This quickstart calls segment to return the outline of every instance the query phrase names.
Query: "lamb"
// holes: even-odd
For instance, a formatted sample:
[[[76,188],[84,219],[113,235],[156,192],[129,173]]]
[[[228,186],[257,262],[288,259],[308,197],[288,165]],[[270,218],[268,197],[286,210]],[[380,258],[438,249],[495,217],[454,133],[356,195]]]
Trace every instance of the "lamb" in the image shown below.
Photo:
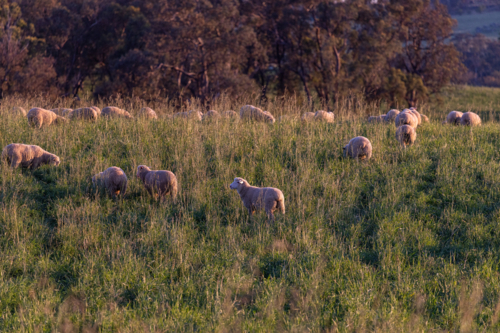
[[[133,119],[133,116],[128,112],[122,109],[116,107],[110,106],[103,108],[100,115],[112,118],[110,117]]]
[[[386,115],[384,119],[384,121],[388,123],[391,122],[395,121],[396,116],[400,113],[400,111],[396,109],[391,109]]]
[[[416,117],[410,112],[401,112],[396,116],[395,121],[396,128],[401,126],[404,125],[409,125],[414,128],[416,129],[418,125],[418,121]]]
[[[15,106],[11,109],[11,113],[14,115],[19,116],[23,116],[23,117],[27,115],[27,114],[24,108]]]
[[[429,117],[428,117],[425,115],[421,114],[422,122],[425,123],[429,123],[430,121]]]
[[[93,121],[93,122],[97,120],[99,116],[97,112],[96,112],[94,108],[87,107],[85,108],[81,108],[74,110],[69,114],[68,118],[72,120],[77,120],[77,119]]]
[[[120,193],[123,197],[126,192],[128,179],[126,175],[122,169],[118,167],[114,166],[109,168],[104,171],[97,174],[92,177],[92,182],[94,186],[104,186],[112,198],[116,198]]]
[[[314,112],[307,112],[302,115],[301,120],[303,122],[309,122],[313,120],[314,120],[315,114]]]
[[[12,168],[17,168],[20,166],[24,168],[29,168],[34,170],[43,165],[49,165],[58,166],[60,163],[60,158],[57,156],[44,150],[40,147],[35,145],[29,145],[14,143],[6,146],[2,152],[2,160],[6,160],[10,164]]]
[[[274,117],[268,112],[264,112],[264,111],[258,108],[251,105],[244,105],[240,110],[240,118],[243,120],[250,120],[260,122],[267,122],[274,123],[275,121]]]
[[[463,114],[460,120],[460,125],[465,126],[480,126],[481,124],[481,118],[475,113],[468,111],[470,112],[463,113]]]
[[[333,123],[334,121],[334,113],[321,110],[315,113],[314,118],[315,121],[319,121],[329,123]]]
[[[370,141],[365,137],[359,136],[350,140],[348,144],[343,147],[343,153],[344,157],[349,157],[361,160],[367,160],[371,158],[372,154],[372,146]]]
[[[162,200],[168,193],[175,202],[178,190],[178,185],[176,176],[170,171],[160,170],[152,170],[148,167],[144,165],[138,165],[136,177],[140,178],[143,183],[149,194],[154,196],[156,198],[158,195]]]
[[[51,111],[39,108],[34,108],[29,111],[27,115],[28,123],[36,128],[40,128],[43,126],[48,126],[53,124],[65,123],[69,121],[65,118],[58,115]]]
[[[218,120],[221,116],[220,115],[217,111],[213,110],[209,110],[204,116],[203,114],[202,120],[205,121],[214,121]]]
[[[157,115],[155,111],[148,107],[145,107],[141,109],[138,114],[139,116],[140,117],[148,119],[158,119]]]
[[[452,111],[447,115],[446,119],[443,123],[443,124],[448,123],[454,125],[459,125],[460,123],[461,118],[463,115],[463,113],[458,111]]]
[[[268,217],[268,221],[274,221],[274,211],[278,210],[283,214],[285,214],[285,210],[284,195],[280,189],[268,187],[261,188],[249,185],[249,184],[244,178],[236,177],[230,187],[230,189],[237,190],[244,205],[247,209],[250,216],[251,217],[254,211],[260,210],[264,208]]]
[[[415,129],[412,127],[408,125],[403,125],[399,127],[398,127],[396,131],[396,138],[401,145],[405,148],[406,148],[407,145],[411,145],[415,142],[417,134]]]

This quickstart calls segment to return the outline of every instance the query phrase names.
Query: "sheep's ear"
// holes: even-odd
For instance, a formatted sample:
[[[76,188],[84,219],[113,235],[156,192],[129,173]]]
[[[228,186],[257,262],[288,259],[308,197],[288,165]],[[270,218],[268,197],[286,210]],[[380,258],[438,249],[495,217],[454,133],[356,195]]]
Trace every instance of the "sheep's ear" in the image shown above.
[[[237,181],[241,184],[243,184],[243,181],[241,180]]]

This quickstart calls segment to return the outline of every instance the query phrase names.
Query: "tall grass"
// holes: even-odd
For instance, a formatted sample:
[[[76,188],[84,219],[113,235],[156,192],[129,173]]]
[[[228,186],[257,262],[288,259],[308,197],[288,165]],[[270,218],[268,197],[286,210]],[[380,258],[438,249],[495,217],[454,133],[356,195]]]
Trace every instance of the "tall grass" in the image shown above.
[[[96,123],[78,122],[36,130],[28,127],[26,119],[8,116],[8,110],[12,105],[49,107],[70,106],[61,101],[47,101],[41,97],[5,100],[1,105],[0,140],[2,147],[13,142],[35,144],[62,157],[59,168],[44,166],[36,171],[10,169],[4,162],[0,169],[0,331],[58,332],[275,331],[333,331],[351,332],[374,331],[498,331],[500,307],[500,154],[498,149],[500,126],[495,121],[498,104],[476,105],[486,122],[479,128],[441,126],[446,110],[462,108],[450,98],[441,104],[421,106],[434,121],[418,129],[417,145],[405,150],[396,146],[394,125],[366,124],[364,114],[380,112],[376,107],[346,100],[341,110],[356,109],[354,116],[343,113],[335,124],[301,124],[294,116],[273,125],[223,121],[216,123],[101,119]],[[237,194],[227,186],[239,175],[254,185],[279,187],[285,195],[286,215],[276,214],[276,222],[268,226],[263,212],[250,220]],[[134,174],[139,163],[176,173],[180,187],[178,203],[153,201]],[[116,164],[129,176],[128,196],[116,201],[91,186],[90,176]],[[342,146],[358,134],[370,138],[374,148],[373,158],[365,164],[342,158]],[[267,108],[274,114],[298,115],[309,108],[294,99],[273,102]],[[109,103],[136,112],[144,103],[118,99]],[[237,109],[240,102],[222,98],[215,110]],[[160,115],[175,111],[173,104],[152,105]]]

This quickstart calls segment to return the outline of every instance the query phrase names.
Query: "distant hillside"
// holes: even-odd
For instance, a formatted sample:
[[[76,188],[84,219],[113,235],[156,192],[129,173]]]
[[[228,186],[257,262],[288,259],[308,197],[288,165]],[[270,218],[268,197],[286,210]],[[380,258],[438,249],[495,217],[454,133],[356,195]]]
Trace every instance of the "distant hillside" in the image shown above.
[[[446,5],[452,14],[459,14],[477,12],[481,12],[487,10],[496,10],[496,9],[500,10],[500,0],[444,0],[440,2]]]

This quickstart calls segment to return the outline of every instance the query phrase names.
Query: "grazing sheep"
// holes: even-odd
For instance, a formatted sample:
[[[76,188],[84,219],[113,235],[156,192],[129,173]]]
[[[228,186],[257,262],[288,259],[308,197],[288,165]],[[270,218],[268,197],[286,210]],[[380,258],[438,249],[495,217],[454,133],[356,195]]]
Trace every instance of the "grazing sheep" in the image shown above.
[[[314,118],[315,121],[319,121],[329,123],[333,123],[334,121],[334,113],[321,110],[315,113]]]
[[[174,201],[174,203],[176,198],[178,189],[177,179],[175,175],[170,171],[160,170],[152,170],[148,167],[144,165],[139,165],[137,169],[137,177],[140,178],[143,183],[149,194],[156,198],[158,195],[162,200],[168,193]]]
[[[480,126],[481,124],[481,119],[476,113],[470,112],[466,112],[465,114],[464,112],[460,120],[460,125],[467,126]]]
[[[68,118],[72,120],[78,120],[76,119],[83,120],[95,121],[97,120],[99,116],[95,109],[88,107],[84,108],[82,108],[74,110],[68,115]]]
[[[51,111],[39,108],[33,108],[27,113],[28,123],[32,126],[36,128],[40,128],[43,126],[48,126],[52,124],[67,123],[68,121],[67,119],[58,115]]]
[[[101,117],[101,111],[98,107],[94,106],[89,107],[93,109],[96,111],[96,112],[99,118],[100,115]]]
[[[67,118],[68,118],[70,114],[73,110],[74,109],[66,108],[57,108],[49,110],[55,113],[60,116]]]
[[[350,140],[348,144],[343,147],[343,153],[344,157],[349,157],[361,160],[367,160],[371,158],[372,154],[372,146],[370,141],[365,137],[359,136]]]
[[[268,187],[261,188],[249,185],[247,181],[241,178],[237,177],[230,186],[230,188],[237,191],[244,205],[247,209],[250,216],[252,216],[254,211],[260,210],[264,208],[268,217],[268,221],[274,221],[274,211],[278,210],[283,214],[285,214],[285,210],[284,195],[280,189]]]
[[[104,171],[97,174],[92,177],[92,182],[94,186],[104,186],[110,195],[114,198],[121,194],[122,196],[126,194],[127,184],[128,180],[126,175],[122,169],[114,166],[109,168]]]
[[[409,125],[414,128],[416,129],[418,125],[418,121],[416,117],[410,112],[401,112],[396,116],[395,121],[396,128],[403,125]]]
[[[243,120],[248,120],[260,122],[267,122],[274,123],[275,119],[274,118],[271,114],[251,105],[244,105],[240,110],[240,118]]]
[[[2,159],[7,161],[11,166],[12,168],[16,168],[20,166],[24,168],[29,168],[33,170],[43,165],[49,165],[58,166],[60,163],[60,158],[57,156],[44,150],[40,147],[35,145],[29,145],[14,143],[8,145],[3,149],[2,154]]]
[[[384,119],[384,121],[388,123],[391,122],[395,121],[396,117],[400,112],[399,110],[395,109],[391,109],[386,115]]]
[[[386,114],[378,116],[370,116],[367,121],[369,122],[367,123],[381,123],[385,121]]]
[[[414,108],[412,107],[413,108],[403,110],[402,112],[408,112],[414,115],[417,120],[417,125],[421,125],[422,121],[420,113]]]
[[[461,118],[463,114],[462,112],[456,111],[452,111],[447,115],[446,120],[442,123],[444,124],[446,123],[454,125],[459,125],[460,123]]]
[[[11,114],[12,114],[16,116],[23,116],[23,117],[27,115],[27,114],[24,108],[15,106],[11,109]]]
[[[144,107],[139,111],[138,116],[142,118],[153,119],[158,119],[157,115],[155,111],[148,107]]]
[[[110,117],[110,118],[114,117],[119,118],[133,119],[133,116],[128,112],[122,109],[116,107],[110,106],[109,106],[102,109],[101,114],[103,116]]]
[[[222,115],[220,115],[224,118],[233,119],[238,119],[238,114],[234,111],[231,110],[229,111],[222,112]]]
[[[302,115],[301,120],[303,122],[311,122],[313,119],[314,121],[315,113],[313,112],[307,112]]]
[[[202,120],[205,121],[214,121],[218,120],[221,116],[220,115],[217,111],[213,110],[211,110],[206,113],[206,114],[203,115]]]
[[[428,117],[425,115],[421,114],[422,122],[423,123],[429,123],[430,121],[429,117]]]
[[[187,112],[187,118],[191,119],[192,120],[200,121],[201,122],[203,118],[203,113],[199,111],[193,110],[191,110]]]
[[[401,145],[406,148],[407,145],[411,145],[415,142],[417,134],[415,129],[412,127],[408,125],[403,125],[399,127],[398,127],[396,131],[396,138]]]

